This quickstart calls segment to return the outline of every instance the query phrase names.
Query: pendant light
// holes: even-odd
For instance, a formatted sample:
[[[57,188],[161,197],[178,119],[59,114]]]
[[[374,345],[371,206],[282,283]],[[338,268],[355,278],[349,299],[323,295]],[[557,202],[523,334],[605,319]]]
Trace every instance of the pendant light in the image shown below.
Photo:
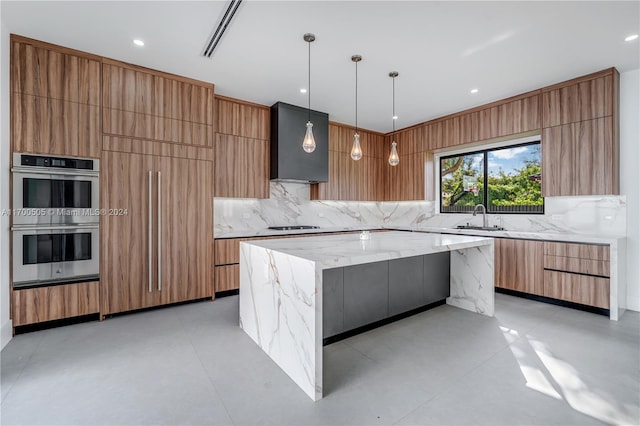
[[[359,140],[360,137],[358,131],[358,72],[357,68],[358,64],[363,58],[359,55],[352,55],[351,60],[356,64],[355,83],[355,131],[352,149],[350,154],[352,159],[356,161],[361,159],[363,155]]]
[[[393,71],[388,74],[392,78],[393,84],[392,114],[393,112],[392,121],[393,125],[392,129],[392,139],[391,150],[390,155],[388,161],[391,166],[397,166],[400,162],[397,150],[397,144],[395,141],[395,122],[397,119],[395,112],[395,78],[400,74],[396,71]]]
[[[311,93],[310,82],[310,71],[311,67],[310,52],[310,47],[312,42],[315,41],[315,34],[308,33],[304,34],[303,38],[308,44],[308,86],[307,90],[308,94],[308,121],[306,125],[306,132],[304,137],[302,146],[305,152],[311,153],[316,149],[316,145],[312,129],[313,125],[311,121],[310,97]]]

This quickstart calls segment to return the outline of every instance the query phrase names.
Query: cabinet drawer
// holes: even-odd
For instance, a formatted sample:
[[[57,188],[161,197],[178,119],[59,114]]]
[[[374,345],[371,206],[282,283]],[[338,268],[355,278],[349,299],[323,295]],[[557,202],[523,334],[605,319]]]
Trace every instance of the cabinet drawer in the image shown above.
[[[233,264],[235,265],[217,266],[214,269],[214,282],[215,292],[225,291],[239,289],[239,264]]]
[[[222,265],[235,264],[239,263],[239,244],[242,239],[220,239],[214,241],[214,265]]]
[[[600,308],[609,309],[609,296],[610,292],[609,279],[563,272],[551,271],[545,270],[544,275],[544,296]]]
[[[91,314],[99,313],[99,282],[94,282],[60,285],[18,290],[14,290],[12,296],[13,326],[18,326]]]
[[[558,256],[606,261],[610,261],[609,249],[609,245],[602,245],[586,244],[572,243],[544,242],[544,255]]]
[[[577,273],[609,277],[610,273],[610,261],[586,259],[562,256],[544,255],[544,268]]]

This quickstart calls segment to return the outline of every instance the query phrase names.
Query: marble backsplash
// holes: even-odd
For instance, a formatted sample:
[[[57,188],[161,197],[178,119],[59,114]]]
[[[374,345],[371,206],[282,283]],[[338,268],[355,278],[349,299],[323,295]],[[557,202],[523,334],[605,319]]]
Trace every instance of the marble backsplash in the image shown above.
[[[214,237],[223,237],[229,233],[261,231],[270,226],[289,225],[315,225],[321,228],[412,227],[420,226],[451,227],[468,222],[479,225],[483,222],[480,216],[473,217],[469,214],[436,214],[436,203],[428,201],[418,202],[367,202],[311,201],[309,195],[309,183],[270,182],[271,195],[269,199],[244,199],[216,198],[214,205]],[[489,215],[489,225],[500,224],[507,230],[530,232],[557,232],[620,237],[626,235],[626,196],[591,196],[587,197],[549,197],[545,199],[545,215]]]

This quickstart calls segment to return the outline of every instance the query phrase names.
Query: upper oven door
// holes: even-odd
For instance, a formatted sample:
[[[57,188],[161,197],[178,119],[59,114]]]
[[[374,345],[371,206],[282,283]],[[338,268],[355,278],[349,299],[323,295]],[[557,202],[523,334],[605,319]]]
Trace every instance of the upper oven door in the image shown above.
[[[41,170],[35,168],[13,167],[13,208],[12,212],[14,225],[59,225],[94,224],[99,222],[99,176],[97,172],[85,171],[79,172],[68,170]]]

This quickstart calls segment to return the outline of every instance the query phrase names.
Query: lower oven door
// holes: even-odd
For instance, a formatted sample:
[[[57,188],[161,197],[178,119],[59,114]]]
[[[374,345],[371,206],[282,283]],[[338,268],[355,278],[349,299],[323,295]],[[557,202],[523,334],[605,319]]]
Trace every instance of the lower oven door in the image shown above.
[[[92,226],[56,227],[13,227],[13,288],[19,288],[62,283],[94,280],[99,278],[99,228],[96,224]]]

